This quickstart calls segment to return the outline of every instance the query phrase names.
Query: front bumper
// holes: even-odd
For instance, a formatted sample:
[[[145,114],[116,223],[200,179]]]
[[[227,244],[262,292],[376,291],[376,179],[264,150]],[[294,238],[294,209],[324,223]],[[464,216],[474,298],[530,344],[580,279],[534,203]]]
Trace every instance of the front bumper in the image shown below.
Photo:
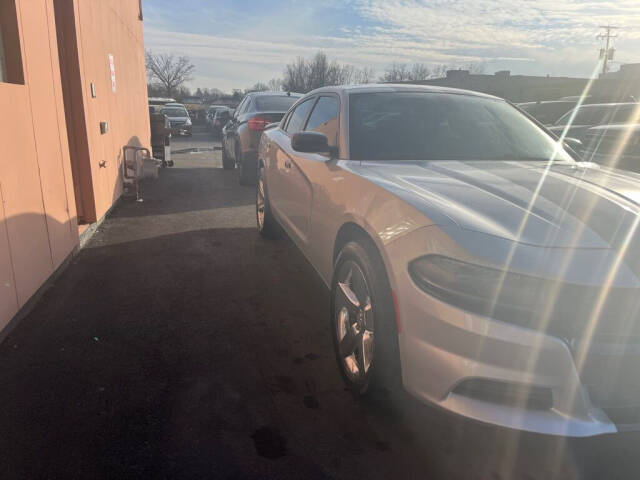
[[[401,331],[399,338],[403,383],[407,391],[426,403],[433,404],[455,414],[479,421],[505,427],[544,434],[581,437],[615,432],[629,428],[616,425],[592,395],[576,365],[576,353],[567,342],[552,335],[468,312],[429,295],[414,284],[406,267],[410,261],[424,253],[423,246],[415,247],[416,241],[399,239],[386,246],[387,258],[394,258],[390,268],[391,282],[398,300]],[[477,386],[516,391],[525,395],[548,393],[549,404],[521,401],[514,402],[493,392],[478,392]],[[476,390],[465,388],[472,384]]]
[[[186,135],[191,135],[192,133],[192,125],[186,125],[182,124],[184,125],[172,125],[171,128],[171,133],[174,135],[179,135],[177,136]]]

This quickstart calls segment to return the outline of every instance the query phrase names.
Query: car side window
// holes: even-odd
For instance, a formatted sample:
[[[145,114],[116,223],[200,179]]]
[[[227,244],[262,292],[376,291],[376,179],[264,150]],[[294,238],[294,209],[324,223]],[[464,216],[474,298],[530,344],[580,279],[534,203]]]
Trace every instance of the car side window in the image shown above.
[[[311,109],[315,101],[315,98],[310,98],[312,99],[307,100],[296,107],[294,111],[290,115],[288,123],[285,129],[288,133],[293,134],[302,131],[306,120]]]
[[[622,106],[618,109],[617,109],[613,115],[613,122],[616,123],[629,123],[629,122],[633,123],[636,119],[636,106]]]
[[[319,132],[327,136],[329,145],[332,146],[337,146],[338,136],[338,114],[339,116],[338,100],[332,96],[322,96],[317,102],[308,120],[305,131]]]
[[[245,97],[240,103],[236,109],[234,114],[233,117],[236,118],[242,113],[242,111],[244,108],[248,99],[248,97]]]

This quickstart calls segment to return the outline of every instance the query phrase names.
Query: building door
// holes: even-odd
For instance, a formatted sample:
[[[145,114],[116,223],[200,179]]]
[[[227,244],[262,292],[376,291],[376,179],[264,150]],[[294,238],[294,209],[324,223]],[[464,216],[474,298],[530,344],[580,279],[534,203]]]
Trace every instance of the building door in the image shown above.
[[[79,224],[94,223],[97,219],[90,161],[87,125],[86,125],[82,79],[78,49],[78,36],[76,28],[74,0],[54,0],[54,5],[61,79],[63,94],[72,173],[77,215]]]

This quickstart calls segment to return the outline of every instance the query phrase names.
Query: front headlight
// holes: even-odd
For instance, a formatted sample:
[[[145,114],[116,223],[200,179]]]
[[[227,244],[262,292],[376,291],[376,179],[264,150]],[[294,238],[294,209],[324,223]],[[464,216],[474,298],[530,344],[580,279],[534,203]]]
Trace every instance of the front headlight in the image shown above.
[[[414,282],[425,292],[448,303],[468,311],[520,324],[529,324],[533,314],[541,309],[542,302],[557,285],[554,281],[469,263],[440,255],[428,255],[412,261],[409,265],[409,272]]]
[[[192,122],[190,118],[187,118],[185,122],[185,125],[190,126],[188,125],[192,125]]]

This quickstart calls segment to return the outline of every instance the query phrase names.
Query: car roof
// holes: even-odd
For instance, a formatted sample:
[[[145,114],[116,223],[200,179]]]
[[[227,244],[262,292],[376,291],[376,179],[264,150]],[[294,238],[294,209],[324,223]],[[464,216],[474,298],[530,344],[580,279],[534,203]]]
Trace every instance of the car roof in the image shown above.
[[[163,105],[165,107],[185,107],[184,104],[178,103],[168,103]]]
[[[348,85],[324,87],[311,91],[309,94],[313,94],[325,92],[343,93],[347,94],[364,93],[403,92],[422,92],[443,93],[467,95],[502,100],[498,97],[479,92],[461,89],[426,85],[406,84],[362,84],[358,85]]]
[[[553,100],[549,101],[542,101],[528,102],[518,103],[517,106],[543,105],[554,104],[576,104],[576,101],[570,100]]]
[[[589,132],[596,131],[610,131],[608,130],[617,131],[624,131],[629,130],[635,132],[637,131],[640,132],[640,124],[613,124],[611,125],[606,125],[596,126],[589,129]]]
[[[579,107],[575,107],[577,108],[598,107],[604,107],[625,106],[636,106],[640,105],[639,103],[629,102],[624,102],[620,103],[608,103],[588,104],[584,104]]]
[[[247,93],[247,96],[257,97],[260,96],[282,96],[301,97],[304,95],[302,94],[293,92],[271,91],[263,91],[259,92],[251,92]]]

